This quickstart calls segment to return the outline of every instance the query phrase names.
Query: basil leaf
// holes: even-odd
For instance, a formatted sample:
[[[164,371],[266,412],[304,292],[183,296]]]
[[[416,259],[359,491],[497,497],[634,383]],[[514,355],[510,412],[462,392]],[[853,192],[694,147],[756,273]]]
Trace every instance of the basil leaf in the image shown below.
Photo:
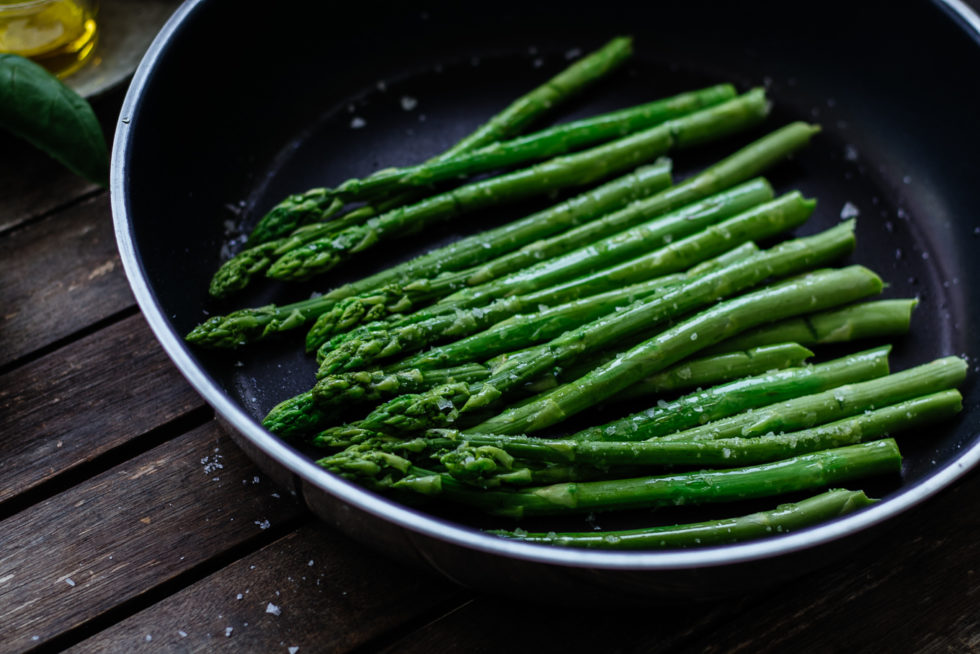
[[[0,54],[0,126],[23,138],[61,163],[73,172],[105,187],[108,182],[108,151],[101,128],[89,103],[38,64],[17,55]]]

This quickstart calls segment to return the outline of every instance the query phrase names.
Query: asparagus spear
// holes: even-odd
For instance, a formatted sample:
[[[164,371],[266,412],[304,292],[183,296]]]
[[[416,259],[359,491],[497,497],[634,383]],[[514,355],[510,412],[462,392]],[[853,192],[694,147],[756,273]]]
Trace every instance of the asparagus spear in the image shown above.
[[[943,358],[900,372],[862,382],[848,384],[825,391],[788,400],[660,437],[665,440],[688,441],[723,439],[737,436],[746,437],[802,429],[927,394],[945,390],[961,383],[965,377],[967,365],[961,358],[953,356]]]
[[[912,299],[893,299],[860,303],[846,307],[794,318],[749,330],[706,351],[710,353],[732,349],[738,349],[789,340],[806,345],[821,345],[863,339],[901,335],[908,332],[912,312],[919,301]]]
[[[315,404],[322,409],[347,406],[353,403],[372,401],[376,403],[402,393],[415,393],[445,383],[481,381],[490,375],[490,369],[480,364],[472,363],[445,369],[420,370],[412,369],[393,372],[375,371],[361,371],[327,376],[317,382],[312,391]]]
[[[267,271],[267,275],[276,279],[301,280],[329,270],[342,261],[382,240],[417,230],[436,221],[446,220],[464,212],[517,200],[571,186],[586,185],[654,158],[666,152],[673,144],[685,141],[687,133],[724,135],[755,124],[765,116],[768,108],[762,91],[756,90],[727,102],[599,146],[553,159],[527,168],[465,185],[414,204],[401,207],[372,219],[364,225],[350,227],[338,233],[320,238],[321,232],[309,225],[296,231],[298,235],[280,249],[283,254]]]
[[[406,278],[430,276],[444,270],[454,270],[486,260],[530,242],[615,209],[632,199],[644,196],[656,169],[645,167],[630,175],[527,218],[465,239],[336,289],[315,300],[279,308],[273,306],[243,310],[227,317],[213,317],[195,329],[189,337],[193,342],[216,347],[235,347],[268,334],[304,325],[341,299]],[[802,123],[792,123],[748,145],[720,162],[659,195],[664,211],[682,205],[751,178],[807,143],[820,128]],[[220,297],[245,287],[253,274],[260,272],[268,265],[275,247],[264,244],[245,251],[225,264],[216,274],[210,289],[211,294]]]
[[[819,235],[786,243],[702,277],[559,336],[548,343],[528,349],[506,359],[485,382],[473,385],[453,384],[437,387],[421,395],[406,394],[382,405],[355,425],[396,435],[442,426],[450,426],[464,413],[486,409],[505,394],[551,369],[634,334],[649,329],[656,323],[711,302],[772,275],[787,274],[842,252],[853,244],[852,225],[842,225]],[[873,273],[857,266],[840,271],[823,271],[723,302],[639,345],[626,354],[592,372],[601,374],[597,382],[566,384],[543,395],[538,401],[514,408],[485,423],[477,431],[493,433],[520,433],[527,426],[537,429],[564,417],[556,409],[579,410],[604,399],[617,391],[699,350],[697,336],[690,338],[691,328],[701,328],[708,344],[748,326],[765,321],[767,312],[779,318],[816,307],[831,305],[880,291],[881,281]],[[832,292],[831,283],[841,285]]]
[[[950,389],[917,397],[814,427],[785,433],[753,437],[730,437],[714,440],[679,440],[657,439],[636,442],[610,441],[556,440],[517,435],[461,434],[436,429],[418,443],[394,443],[394,450],[406,449],[416,454],[424,443],[425,450],[437,452],[463,445],[468,455],[463,465],[476,469],[482,464],[473,455],[473,448],[486,447],[502,449],[509,456],[519,460],[576,464],[612,471],[618,466],[718,466],[745,465],[777,460],[799,454],[866,442],[888,435],[929,425],[956,415],[962,408],[962,397],[956,389]],[[449,469],[450,474],[467,478],[469,471]],[[439,460],[448,460],[449,451]]]
[[[881,291],[882,281],[873,273],[860,265],[842,269],[820,271],[721,302],[661,332],[579,379],[561,386],[542,396],[538,401],[507,411],[477,426],[473,431],[493,433],[523,433],[537,431],[560,421],[613,395],[631,384],[708,346],[756,325],[855,300]],[[587,330],[576,330],[527,355],[509,360],[487,383],[499,376],[535,368],[535,362],[549,355],[580,351],[590,346],[597,339]],[[607,333],[626,330],[594,330]],[[704,276],[720,275],[721,271]]]
[[[656,196],[660,212],[698,200],[755,176],[809,142],[810,138],[819,131],[819,127],[796,121],[759,139],[712,166],[673,187],[664,190]],[[480,283],[568,250],[541,250],[548,245],[537,243],[513,254],[508,260],[500,259],[484,270],[473,273],[470,283]],[[622,228],[618,226],[614,229],[597,233],[582,231],[572,248],[583,245]],[[403,270],[403,277],[415,276],[415,271]],[[380,284],[375,279],[368,288],[375,288]],[[383,281],[391,281],[393,277],[386,277]],[[424,273],[420,277],[426,277],[431,275]]]
[[[531,302],[548,302],[557,297],[561,299],[579,297],[600,288],[633,282],[650,276],[682,269],[745,242],[764,239],[802,224],[811,214],[817,202],[805,199],[799,192],[791,192],[769,202],[752,208],[716,224],[712,224],[680,240],[632,258],[610,256],[621,250],[628,256],[643,252],[641,248],[632,246],[638,237],[632,231],[569,254],[570,263],[563,257],[545,262],[481,286],[464,289],[443,299],[437,306],[458,307],[479,306],[494,298],[527,293]],[[589,265],[592,252],[600,261],[616,264],[599,269],[597,265]]]
[[[815,365],[788,369],[739,380],[687,395],[670,402],[662,402],[655,407],[625,417],[610,423],[576,432],[571,439],[583,441],[636,441],[667,434],[777,402],[836,388],[845,384],[873,379],[888,374],[888,345]]]
[[[383,169],[364,179],[350,179],[332,190],[334,194],[346,201],[360,200],[381,192],[428,185],[454,178],[480,173],[528,162],[532,160],[549,158],[581,148],[624,136],[732,99],[737,95],[730,84],[722,84],[609,113],[559,125],[508,141],[502,141],[449,158],[408,167]]]
[[[280,307],[274,305],[240,310],[225,316],[216,316],[195,328],[187,337],[188,341],[207,347],[234,347],[258,340],[268,335],[304,326],[335,305],[338,300],[371,290],[381,288],[403,278],[436,274],[441,270],[451,270],[475,264],[570,227],[591,221],[609,211],[614,211],[634,200],[670,185],[670,161],[663,161],[649,166],[645,166],[592,190],[522,219],[459,241],[381,271],[364,279],[344,285],[316,298]],[[263,244],[245,251],[225,264],[217,273],[211,289],[212,295],[221,296],[244,287],[254,272],[260,272],[270,263],[274,245]]]
[[[725,352],[686,360],[637,382],[615,396],[614,401],[629,400],[668,392],[694,389],[740,378],[801,365],[814,353],[797,343],[777,343],[741,351]],[[586,357],[566,368],[560,368],[534,381],[527,389],[535,393],[542,393],[552,389],[562,382],[579,378],[598,366],[611,360],[625,347]]]
[[[616,68],[632,54],[632,39],[619,37],[568,67],[543,85],[526,94],[448,150],[429,161],[440,162],[492,143],[520,131],[529,122]],[[285,235],[301,224],[327,219],[343,206],[343,200],[329,189],[317,188],[287,198],[275,207],[259,221],[249,238],[249,245],[254,246]],[[356,210],[359,217],[369,217],[372,211]]]
[[[341,300],[334,308],[319,317],[307,336],[307,348],[314,351],[332,335],[351,328],[356,323],[352,316],[363,322],[384,318],[387,314],[404,312],[418,305],[441,298],[468,284],[486,292],[479,298],[494,297],[492,281],[508,272],[515,273],[496,282],[506,284],[505,280],[535,278],[534,271],[550,276],[537,282],[537,288],[549,285],[547,279],[557,278],[563,272],[570,277],[635,255],[648,247],[658,247],[771,199],[773,191],[766,180],[756,179],[662,215],[663,203],[660,195],[636,201],[621,210],[595,221],[545,240],[537,242],[478,267],[442,274],[433,279],[415,280],[398,288],[386,288]],[[445,302],[432,308],[436,311],[448,311],[453,307]],[[628,227],[615,233],[615,226]],[[645,224],[636,224],[649,218]]]
[[[633,550],[638,549],[663,549],[714,546],[747,541],[779,534],[789,533],[842,516],[874,503],[863,491],[833,489],[798,502],[779,505],[776,509],[733,518],[719,519],[696,523],[626,530],[581,532],[527,532],[523,530],[496,530],[487,532],[504,538],[536,544],[593,549]]]
[[[465,504],[492,514],[519,519],[526,516],[567,514],[573,513],[723,502],[765,497],[820,488],[875,475],[899,473],[901,465],[901,455],[894,440],[890,438],[805,454],[774,462],[721,470],[709,470],[633,478],[573,483],[562,483],[513,491],[479,490],[467,487],[447,474],[433,473],[413,467],[407,468],[405,477],[390,484],[393,488],[440,496],[450,501]]]
[[[411,365],[444,365],[488,356],[557,336],[561,332],[607,313],[622,303],[619,298],[604,295],[575,304],[577,298],[645,279],[657,280],[659,276],[680,270],[750,239],[767,237],[802,223],[812,212],[814,203],[806,201],[797,193],[792,193],[632,260],[551,287],[541,288],[557,277],[546,266],[535,275],[522,273],[472,289],[468,296],[442,306],[468,306],[523,291],[538,291],[517,296],[512,302],[492,304],[463,314],[443,312],[428,321],[411,322],[401,328],[370,327],[364,331],[351,332],[325,345],[318,354],[321,364],[319,376],[340,369],[354,369],[372,361],[417,349],[447,336],[456,337],[475,332],[513,316],[499,327],[445,347],[421,360],[413,360]],[[593,250],[571,254],[565,269],[584,267],[592,258]],[[548,306],[566,302],[553,310],[524,315],[515,315],[529,307]],[[606,250],[596,248],[594,256],[601,259]],[[593,310],[605,297],[612,300]]]
[[[410,379],[420,379],[417,392],[437,385],[461,380],[472,381],[490,376],[490,368],[469,364],[452,368],[428,371],[410,369],[392,373],[360,371],[339,376],[340,381],[324,383],[343,395],[324,404],[324,409],[314,408],[321,403],[315,393],[317,388],[282,402],[272,409],[262,424],[281,437],[291,439],[327,426],[333,415],[332,410],[339,406],[347,406],[357,400],[369,401],[377,397],[379,401],[389,399],[397,393],[410,392],[401,384],[402,376],[396,378],[397,385],[388,381],[393,374],[408,373]],[[620,395],[621,400],[660,392],[687,389],[714,384],[802,363],[812,352],[796,344],[777,344],[739,352],[730,352],[680,363],[646,379],[631,388],[627,395]],[[372,380],[376,374],[381,376],[381,381],[367,386],[363,380],[367,374]],[[351,444],[346,440],[332,442],[324,446],[346,446]],[[350,395],[341,390],[346,384],[354,389]],[[531,390],[538,390],[539,381]]]
[[[599,50],[579,60],[541,86],[521,97],[453,147],[443,156],[452,156],[497,141],[521,131],[526,125],[553,106],[578,92],[588,84],[600,78],[616,68],[632,54],[632,38],[616,37]]]
[[[760,251],[752,242],[748,242],[690,268],[686,273],[668,274],[618,289],[547,307],[562,297],[544,292],[504,299],[482,308],[452,314],[452,322],[445,313],[419,324],[417,328],[429,329],[432,337],[426,340],[432,342],[444,336],[460,340],[419,352],[389,366],[393,370],[450,366],[469,361],[481,360],[500,352],[553,338],[565,331],[641,299],[660,293],[671,287],[746,258]],[[461,337],[487,324],[493,325],[468,337]],[[595,288],[600,288],[608,282],[600,274]],[[464,317],[490,318],[480,323]],[[372,338],[383,338],[380,331],[375,331]],[[407,347],[401,342],[402,349],[412,349],[414,345]],[[487,364],[495,364],[495,359],[488,359]],[[496,309],[506,306],[506,312]]]

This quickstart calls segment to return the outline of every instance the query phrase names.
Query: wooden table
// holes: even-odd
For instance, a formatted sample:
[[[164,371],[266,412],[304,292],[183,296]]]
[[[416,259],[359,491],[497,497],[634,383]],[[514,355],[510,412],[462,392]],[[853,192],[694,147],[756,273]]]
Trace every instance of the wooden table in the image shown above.
[[[0,548],[0,652],[68,650],[79,652],[179,651],[318,652],[540,651],[691,652],[716,651],[980,651],[980,474],[975,473],[898,522],[893,530],[845,561],[774,590],[707,604],[609,610],[536,606],[533,588],[517,588],[512,598],[497,599],[460,589],[428,573],[404,569],[328,528],[267,481],[222,432],[211,411],[181,377],[152,336],[134,302],[116,252],[107,192],[77,179],[26,146],[0,134]],[[119,92],[101,99],[95,106],[110,135],[122,97]]]

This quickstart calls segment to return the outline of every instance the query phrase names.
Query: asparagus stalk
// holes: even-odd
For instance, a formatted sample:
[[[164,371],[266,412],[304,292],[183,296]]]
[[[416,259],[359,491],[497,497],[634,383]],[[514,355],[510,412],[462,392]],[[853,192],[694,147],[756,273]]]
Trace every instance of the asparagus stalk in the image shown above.
[[[451,366],[474,360],[485,360],[496,353],[554,338],[563,332],[643,298],[651,297],[669,288],[758,253],[758,248],[750,241],[690,268],[687,272],[664,275],[615,290],[552,306],[547,306],[560,298],[541,293],[502,300],[492,304],[486,309],[475,308],[466,312],[455,312],[452,323],[444,313],[442,318],[435,317],[424,324],[436,331],[441,323],[449,326],[440,332],[432,331],[435,341],[444,336],[459,339],[445,345],[432,347],[388,366],[392,370]],[[489,328],[467,337],[462,337],[484,324],[471,320],[460,320],[461,316],[488,315],[488,310],[494,311]],[[515,310],[523,312],[536,308],[537,312],[505,314],[494,309],[499,306],[506,306],[508,312]],[[495,366],[496,358],[490,358],[487,363]],[[598,288],[606,283],[600,275]],[[375,332],[374,337],[379,338],[381,332]]]
[[[496,282],[502,285],[515,278],[535,278],[535,271],[548,277],[537,282],[537,289],[549,285],[548,280],[567,275],[571,277],[634,256],[649,247],[658,247],[771,199],[773,191],[766,180],[756,179],[662,215],[663,203],[659,195],[636,201],[622,209],[595,221],[503,256],[480,267],[442,274],[432,279],[415,280],[396,289],[386,288],[342,300],[332,309],[319,317],[307,336],[307,348],[314,351],[332,335],[351,328],[355,323],[351,316],[359,317],[362,323],[388,314],[404,312],[414,307],[443,297],[464,286],[474,286],[486,292],[478,298],[495,297],[493,280],[509,272],[515,273]],[[434,311],[449,311],[453,305],[444,302],[434,307]],[[470,302],[466,306],[474,306],[489,300]],[[627,228],[613,234],[616,226]]]
[[[660,437],[665,440],[690,441],[724,439],[734,437],[749,437],[803,429],[916,397],[949,389],[959,384],[965,379],[967,364],[957,356],[943,358],[900,372],[862,382],[847,384],[825,391],[783,401]]]
[[[652,298],[568,332],[543,345],[530,348],[503,361],[485,382],[473,385],[453,384],[437,387],[421,395],[406,394],[381,406],[355,425],[396,435],[442,426],[452,426],[463,413],[485,410],[505,394],[553,368],[650,328],[657,323],[713,301],[770,276],[794,272],[841,253],[853,245],[853,226],[845,224],[816,236],[788,242],[714,272]],[[535,429],[557,422],[563,415],[554,409],[576,411],[605,399],[632,382],[659,371],[700,349],[697,336],[691,338],[691,328],[702,328],[706,344],[765,320],[767,313],[781,317],[881,291],[881,280],[867,269],[854,267],[840,271],[823,271],[723,302],[634,348],[629,353],[597,369],[602,377],[590,384],[566,384],[543,395],[538,401],[509,410],[475,430],[492,433],[520,433],[527,425]]]
[[[794,191],[769,202],[752,208],[656,250],[628,259],[602,256],[622,249],[628,256],[643,251],[626,238],[614,240],[612,244],[603,242],[568,255],[577,265],[568,263],[561,258],[546,262],[481,286],[464,289],[443,299],[437,306],[465,307],[483,304],[494,298],[527,293],[531,302],[553,302],[554,298],[571,299],[593,292],[597,288],[610,287],[685,268],[748,241],[764,239],[802,224],[811,214],[816,205],[814,200],[805,200],[800,193]],[[587,265],[591,252],[614,265],[601,268]]]
[[[726,353],[680,363],[646,379],[615,399],[629,399],[666,391],[688,389],[726,382],[745,377],[801,364],[812,352],[796,344],[779,344],[736,353]],[[366,389],[356,388],[350,397],[344,392],[345,381],[333,385],[343,396],[330,401],[329,406],[347,405],[355,400],[369,397],[387,400],[399,393],[417,393],[453,381],[473,381],[489,377],[491,368],[485,366],[481,374],[473,363],[459,367],[430,371],[410,369],[394,374],[408,374],[411,379],[422,379],[416,390],[410,391],[408,386],[395,386],[386,383],[390,375],[359,372],[336,376],[342,380],[352,377],[363,380],[366,375],[382,375],[379,383]],[[356,436],[358,442],[381,435],[355,426],[320,433],[313,442],[322,447],[344,448],[354,443],[351,436]],[[308,393],[286,401],[274,408],[268,419],[270,425],[281,426],[288,423],[280,415],[309,407]],[[292,429],[278,435],[291,438],[312,431],[310,422],[302,424],[302,429]],[[536,381],[528,389],[536,392],[541,381]],[[315,426],[325,428],[328,421],[324,420]],[[345,382],[353,387],[357,387],[357,381]]]
[[[336,381],[324,381],[312,390],[282,402],[272,409],[262,423],[271,431],[284,438],[292,439],[327,426],[337,407],[345,407],[362,402],[387,400],[400,393],[417,392],[455,381],[471,382],[488,377],[492,369],[475,364],[465,364],[454,368],[431,370],[407,369],[393,373],[360,371],[336,376]],[[616,399],[628,399],[663,392],[696,388],[797,365],[813,354],[805,348],[792,343],[764,346],[741,352],[726,353],[682,362],[644,380]],[[339,440],[334,434],[334,440],[321,439],[322,446],[345,447],[352,443],[346,438]],[[529,390],[538,391],[541,384],[553,383],[550,373],[544,380],[537,381]],[[330,399],[328,388],[337,395]],[[327,402],[322,402],[322,396],[327,396]],[[363,438],[375,435],[364,433]]]
[[[643,379],[616,395],[614,401],[632,400],[637,398],[675,391],[690,390],[745,377],[801,365],[814,353],[797,343],[778,343],[744,350],[697,357],[683,361],[660,372]],[[586,357],[566,368],[559,368],[552,373],[540,378],[528,386],[528,390],[535,393],[547,392],[562,382],[579,378],[598,366],[611,360],[625,347]],[[533,401],[533,397],[524,401]]]
[[[431,473],[412,467],[407,468],[407,476],[390,484],[393,488],[440,496],[450,501],[462,503],[495,515],[518,519],[529,516],[562,514],[736,501],[823,488],[869,476],[899,473],[901,465],[901,456],[894,439],[880,440],[805,454],[774,462],[721,470],[707,470],[643,477],[573,483],[562,483],[513,491],[479,490],[464,486],[447,474]]]
[[[529,122],[616,68],[632,54],[632,39],[619,37],[610,41],[603,47],[568,67],[543,85],[526,94],[448,150],[430,161],[435,163],[447,160],[495,142],[502,138],[519,132]],[[249,244],[253,246],[286,235],[299,225],[327,219],[342,207],[344,199],[329,189],[317,188],[298,195],[290,196],[275,207],[259,221],[249,238]],[[359,217],[369,217],[373,211],[355,210]],[[716,96],[709,92],[706,101]],[[682,107],[688,106],[687,102],[680,101]],[[726,91],[716,92],[723,97]],[[675,107],[668,103],[669,108]]]
[[[601,299],[611,298],[596,311],[599,300],[573,302],[577,298],[646,279],[653,279],[685,268],[749,240],[767,237],[801,224],[812,212],[815,203],[803,199],[798,193],[792,193],[627,262],[548,288],[517,296],[515,301],[503,304],[493,304],[465,314],[447,312],[429,321],[412,322],[399,329],[370,328],[364,331],[350,333],[325,345],[319,354],[321,365],[318,375],[359,367],[378,359],[418,349],[445,336],[460,336],[478,331],[511,316],[509,321],[494,329],[442,348],[424,361],[412,360],[412,366],[427,365],[427,360],[441,366],[491,355],[554,337],[566,330],[603,315],[622,304],[619,297],[600,295]],[[557,277],[552,270],[543,269],[537,275],[519,274],[471,290],[472,294],[451,306],[468,306],[522,291],[539,289]],[[583,268],[593,255],[601,259],[606,250],[597,248],[572,256],[565,269]],[[566,302],[553,310],[524,315],[515,315],[529,307],[545,306]]]
[[[609,211],[614,211],[634,200],[667,187],[670,183],[670,161],[663,161],[636,170],[599,187],[524,218],[461,240],[308,300],[280,307],[273,305],[239,310],[225,316],[215,316],[195,328],[187,337],[188,341],[205,347],[230,348],[256,341],[266,336],[307,325],[342,299],[392,284],[400,279],[437,274],[441,270],[451,270],[476,264],[567,228],[591,221]],[[211,287],[212,295],[223,296],[246,285],[252,274],[260,272],[270,263],[274,245],[263,244],[245,251],[225,264],[217,273]]]
[[[845,515],[874,503],[863,491],[833,489],[798,502],[778,505],[774,510],[762,511],[739,517],[719,519],[695,523],[627,530],[580,532],[529,532],[522,530],[496,530],[487,532],[504,538],[536,544],[579,548],[625,550],[686,548],[724,545],[793,532]]]
[[[785,400],[833,389],[846,384],[877,378],[887,374],[889,345],[815,365],[788,369],[754,376],[689,394],[670,402],[661,402],[657,406],[600,426],[585,429],[574,434],[571,439],[582,441],[637,441],[663,435]]]
[[[355,403],[372,402],[376,403],[396,395],[406,393],[415,393],[443,384],[457,382],[471,382],[483,380],[490,375],[490,369],[485,366],[473,363],[446,369],[423,370],[413,369],[393,372],[377,371],[362,371],[327,376],[317,382],[312,391],[315,405],[323,409],[344,407]]]
[[[307,227],[302,228],[279,250],[284,254],[266,271],[269,277],[286,280],[303,280],[331,269],[341,262],[383,240],[418,230],[434,222],[446,220],[465,212],[518,200],[567,187],[586,185],[655,158],[685,139],[685,131],[712,132],[718,137],[758,123],[764,117],[768,109],[763,93],[757,90],[727,102],[583,151],[558,157],[533,166],[462,186],[411,205],[404,206],[374,218],[363,225],[350,227],[338,233],[322,236],[330,230]]]
[[[820,271],[723,301],[663,331],[575,381],[564,384],[542,396],[538,401],[506,411],[474,428],[476,432],[501,433],[527,433],[543,429],[610,397],[633,383],[717,342],[764,322],[781,319],[855,300],[881,291],[882,283],[877,275],[859,265],[842,269]],[[499,376],[535,367],[535,362],[546,356],[581,351],[597,340],[587,329],[571,332],[528,356],[516,357],[489,379],[487,385]],[[627,330],[596,330],[603,335]],[[723,278],[720,270],[701,279],[715,275],[720,282]],[[654,302],[668,297],[669,292]]]
[[[746,465],[777,460],[804,453],[856,444],[903,431],[919,428],[955,416],[962,408],[962,397],[956,389],[950,389],[914,398],[808,429],[755,437],[731,437],[714,440],[675,440],[657,439],[635,442],[613,441],[552,440],[518,435],[466,434],[440,432],[421,440],[427,450],[439,452],[462,444],[467,455],[462,466],[477,470],[481,465],[473,448],[486,447],[503,450],[509,456],[522,461],[552,462],[582,465],[613,471],[618,466],[719,466]],[[418,451],[419,443],[396,443],[394,447]],[[452,475],[468,479],[471,471],[448,469]],[[440,459],[447,462],[449,452]]]
[[[499,141],[474,151],[469,151],[453,157],[408,167],[383,169],[364,179],[350,179],[333,190],[333,194],[348,202],[368,198],[378,193],[429,185],[456,178],[525,163],[532,160],[549,158],[581,148],[624,136],[732,99],[737,95],[731,84],[722,84],[613,112],[559,125],[508,141]]]
[[[516,222],[459,241],[355,282],[341,286],[310,302],[311,306],[300,303],[281,308],[269,307],[242,310],[227,317],[214,317],[199,326],[187,337],[193,342],[214,347],[236,347],[268,334],[305,325],[332,306],[335,301],[406,278],[431,276],[445,270],[455,270],[487,260],[535,240],[589,220],[646,194],[656,169],[647,167],[597,189]],[[786,126],[748,145],[720,162],[659,195],[664,211],[683,205],[753,177],[806,144],[820,128],[798,122]],[[224,265],[216,274],[210,289],[212,295],[221,297],[245,287],[252,276],[264,270],[271,260],[275,245],[264,244],[247,250]]]
[[[632,53],[632,38],[618,37],[613,39],[602,48],[586,57],[579,60],[541,86],[521,97],[457,144],[443,155],[449,157],[491,143],[520,132],[527,124],[552,107],[583,89],[588,84],[599,79],[621,65]]]
[[[655,210],[664,211],[690,203],[754,177],[793,152],[809,143],[810,138],[819,131],[819,127],[796,121],[757,140],[703,171],[672,187],[664,190],[655,197],[660,209],[649,209],[651,216]],[[473,273],[471,283],[480,283],[527,266],[565,251],[541,250],[544,244],[536,244],[514,253],[511,260],[494,262],[493,267]],[[583,245],[624,227],[619,227],[598,233],[583,232],[573,247]],[[405,277],[412,276],[414,271],[403,271]]]
[[[794,318],[749,330],[710,349],[706,353],[750,347],[789,340],[805,345],[819,345],[844,342],[869,338],[878,338],[901,335],[908,332],[912,312],[919,301],[913,299],[893,299],[860,303],[846,307]]]
[[[728,84],[698,91],[600,116],[560,125],[523,137],[491,145],[450,158],[401,169],[385,169],[364,180],[350,180],[337,189],[336,193],[348,202],[395,187],[414,189],[447,180],[556,156],[626,135],[734,98],[734,89]],[[414,198],[412,190],[375,205],[358,209],[323,226],[326,232],[336,233],[346,228],[362,224],[366,218],[408,203]],[[704,130],[691,129],[677,133],[674,146],[685,147],[713,137]]]

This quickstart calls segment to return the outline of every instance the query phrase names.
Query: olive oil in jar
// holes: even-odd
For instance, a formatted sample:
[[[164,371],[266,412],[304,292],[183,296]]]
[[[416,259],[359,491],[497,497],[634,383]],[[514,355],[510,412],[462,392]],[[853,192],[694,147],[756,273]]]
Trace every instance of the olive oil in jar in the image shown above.
[[[91,55],[97,42],[96,2],[87,0],[0,0],[0,53],[13,53],[32,59],[60,77],[64,77],[78,69]]]

